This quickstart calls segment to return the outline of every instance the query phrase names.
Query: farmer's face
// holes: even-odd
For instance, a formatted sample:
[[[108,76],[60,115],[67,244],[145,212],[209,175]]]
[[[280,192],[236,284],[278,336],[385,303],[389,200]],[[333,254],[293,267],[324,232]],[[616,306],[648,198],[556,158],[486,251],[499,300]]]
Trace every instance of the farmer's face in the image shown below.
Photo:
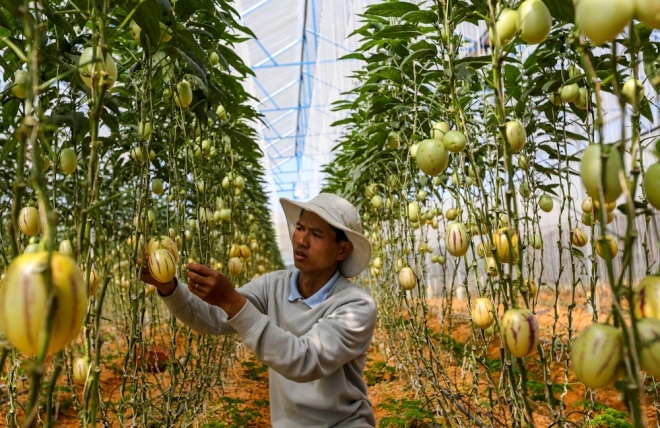
[[[332,272],[336,271],[338,263],[348,256],[352,248],[352,244],[348,241],[336,242],[336,233],[328,223],[312,212],[307,211],[303,211],[297,223],[292,238],[292,243],[294,254],[294,262],[296,267],[302,272],[308,273],[315,272]]]

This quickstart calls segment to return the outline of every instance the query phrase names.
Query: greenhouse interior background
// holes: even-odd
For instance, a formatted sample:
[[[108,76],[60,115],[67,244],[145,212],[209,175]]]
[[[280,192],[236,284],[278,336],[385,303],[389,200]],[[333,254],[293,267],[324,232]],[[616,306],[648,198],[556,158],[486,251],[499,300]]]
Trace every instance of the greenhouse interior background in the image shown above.
[[[363,410],[364,425],[381,428],[484,427],[660,427],[660,163],[660,0],[0,0],[0,425],[13,428],[162,427],[201,428],[335,426]],[[362,270],[351,277],[335,259],[322,274],[343,276],[325,299],[317,266],[305,267],[305,252],[295,255],[280,197],[305,202],[325,191],[353,202],[361,217],[363,237],[346,232],[371,253]],[[348,379],[352,380],[348,405],[335,396]],[[291,286],[317,285],[309,300]],[[324,248],[348,249],[340,239]]]

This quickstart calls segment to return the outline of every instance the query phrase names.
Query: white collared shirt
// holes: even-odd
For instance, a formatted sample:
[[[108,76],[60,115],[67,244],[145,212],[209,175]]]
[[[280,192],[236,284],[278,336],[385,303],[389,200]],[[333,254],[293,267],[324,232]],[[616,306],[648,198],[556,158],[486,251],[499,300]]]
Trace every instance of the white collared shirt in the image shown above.
[[[299,270],[295,270],[291,277],[290,289],[291,289],[288,300],[292,302],[298,299],[303,299],[310,308],[314,308],[323,302],[327,297],[331,288],[339,278],[339,273],[337,270],[335,273],[325,285],[314,294],[307,299],[303,298],[298,289],[298,280],[300,272]]]

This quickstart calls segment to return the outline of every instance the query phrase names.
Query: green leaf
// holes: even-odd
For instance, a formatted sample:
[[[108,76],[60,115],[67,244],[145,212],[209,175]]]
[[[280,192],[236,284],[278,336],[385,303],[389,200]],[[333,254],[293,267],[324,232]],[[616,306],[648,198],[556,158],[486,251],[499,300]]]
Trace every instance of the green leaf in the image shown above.
[[[655,61],[658,55],[657,48],[654,44],[647,43],[642,45],[643,67],[646,75],[650,77],[658,75],[658,71],[656,66]]]
[[[144,49],[149,51],[148,46],[155,47],[160,39],[160,27],[158,17],[153,11],[159,9],[158,3],[154,0],[145,0],[139,4],[133,16],[133,21],[141,28],[141,43]]]
[[[244,76],[250,75],[254,75],[254,72],[250,68],[246,66],[242,59],[236,54],[234,50],[222,45],[217,45],[216,49],[222,61],[226,62],[228,64]]]
[[[438,17],[434,12],[426,10],[419,10],[415,11],[409,12],[402,16],[402,20],[410,23],[434,24],[437,21]]]
[[[561,86],[561,82],[556,80],[548,80],[542,87],[542,91],[547,93],[558,90]]]
[[[1,153],[0,151],[0,162],[4,161],[9,155],[16,147],[18,143],[18,142],[15,138],[11,138],[9,139],[1,140],[3,144],[2,143],[3,148]]]
[[[652,112],[651,108],[651,104],[647,101],[643,101],[640,105],[640,111],[641,115],[652,123],[654,122],[653,112]]]
[[[566,138],[570,140],[581,141],[588,141],[588,136],[583,133],[576,133],[571,131],[565,130],[567,131],[563,131],[563,133],[566,137]]]
[[[102,120],[105,125],[114,133],[118,133],[120,131],[119,127],[119,123],[116,117],[116,116],[106,109],[103,115],[102,116]]]
[[[560,186],[557,182],[553,184],[538,184],[538,188],[542,190],[547,193],[551,194],[558,197],[558,194],[554,189]]]
[[[573,0],[543,0],[553,18],[564,23],[571,23],[571,24],[575,22],[575,12],[573,2]]]
[[[457,64],[455,72],[458,81],[463,81],[468,80],[472,77],[476,75],[475,69],[467,64],[463,63],[464,64]],[[471,92],[468,85],[463,86],[463,91]]]
[[[354,119],[350,117],[348,118],[342,119],[334,122],[330,125],[333,127],[335,127],[349,124],[353,122],[354,120]]]
[[[6,15],[4,13],[0,12],[0,27],[3,27],[7,29],[12,30],[14,27],[10,22]]]
[[[574,256],[580,258],[584,257],[584,253],[576,248],[577,247],[572,247],[571,251],[573,255]]]
[[[10,75],[10,71],[14,70],[13,69],[5,59],[3,54],[3,56],[0,56],[0,67],[5,71],[5,75],[8,76]],[[9,80],[10,79],[4,78],[7,80]],[[0,15],[2,15],[1,12]],[[0,37],[2,37],[1,34]]]
[[[633,204],[635,211],[642,211],[646,210],[650,208],[652,209],[648,203],[648,202],[639,201],[634,199]],[[625,203],[618,206],[617,207],[618,210],[622,213],[627,216],[630,215],[630,209],[629,204]]]
[[[629,204],[625,203],[620,205],[616,207],[621,213],[627,216],[628,216],[632,213],[630,213],[630,208]],[[640,202],[635,202],[638,203],[645,205]]]
[[[176,34],[175,45],[181,47],[189,57],[194,58],[197,64],[203,71],[205,76],[208,72],[202,59],[207,57],[206,52],[202,49],[197,41],[193,36],[191,32],[185,29],[177,29]]]
[[[174,23],[174,16],[171,4],[168,0],[156,0],[158,7],[157,11],[160,11],[160,16],[157,16],[158,19],[164,23],[169,26]],[[152,9],[152,14],[154,11]]]
[[[208,82],[206,76],[206,69],[204,65],[200,64],[200,60],[192,54],[190,56],[188,52],[175,46],[175,50],[179,55],[182,58],[187,62],[190,68],[194,75],[196,75],[201,83],[201,87],[206,91],[208,90]]]
[[[241,155],[249,159],[256,160],[256,155],[263,158],[263,153],[254,139],[247,136],[241,132],[233,130],[231,127],[227,132],[227,133],[231,138],[232,143],[231,144],[233,149]]]
[[[205,93],[207,89],[205,82],[201,80],[198,76],[191,74],[186,74],[183,78],[189,81],[193,87],[198,88],[202,88],[202,89]]]
[[[20,15],[18,11],[18,8],[23,5],[23,2],[18,0],[0,0],[0,6],[1,6],[6,9],[15,17],[20,19]]]
[[[48,26],[53,29],[57,29],[57,32],[71,34],[75,34],[75,31],[71,23],[60,14],[53,11],[48,2],[42,3],[43,11],[47,18]]]
[[[215,40],[215,35],[210,32],[206,29],[202,28],[192,28],[192,26],[187,29],[191,32],[191,34],[198,36],[201,39]]]
[[[188,0],[184,1],[176,1],[175,6],[176,15],[179,21],[185,22],[196,13],[201,10],[212,13],[214,11],[212,3],[208,1],[204,2],[199,0]]]
[[[372,77],[368,80],[371,82],[375,80],[375,81],[379,81],[383,79],[389,80],[395,83],[400,84],[402,83],[401,70],[395,67],[384,66],[376,70],[372,73]]]
[[[438,52],[436,47],[425,42],[426,46],[421,46],[416,49],[411,53],[402,61],[401,65],[404,65],[416,60],[437,58]]]
[[[374,115],[386,112],[393,108],[401,102],[395,98],[384,96],[380,96],[382,97],[375,98],[371,107],[370,112],[371,115]]]
[[[542,150],[548,154],[550,158],[551,159],[555,160],[559,160],[561,158],[560,157],[559,153],[555,150],[551,148],[546,144],[537,144],[536,148]]]
[[[2,117],[4,123],[14,123],[16,119],[20,105],[21,104],[18,99],[12,96],[3,106],[2,111]]]
[[[366,10],[365,15],[373,15],[383,17],[401,17],[405,14],[409,12],[418,11],[419,7],[413,3],[401,2],[394,2],[390,3],[385,3],[373,5]]]
[[[509,82],[509,87],[514,87],[514,82],[516,82],[520,77],[521,73],[520,68],[509,64],[505,64],[507,65],[504,65],[504,75],[507,82],[508,84]]]
[[[467,57],[456,60],[455,63],[456,65],[461,64],[467,65],[475,69],[478,69],[491,64],[492,60],[491,56],[483,56],[479,57]]]
[[[355,52],[350,54],[349,54],[339,57],[339,60],[354,59],[362,60],[363,61],[366,59],[364,55],[360,53]]]
[[[409,39],[415,37],[421,36],[423,34],[414,27],[410,25],[393,25],[384,28],[375,34],[374,37],[380,39]]]

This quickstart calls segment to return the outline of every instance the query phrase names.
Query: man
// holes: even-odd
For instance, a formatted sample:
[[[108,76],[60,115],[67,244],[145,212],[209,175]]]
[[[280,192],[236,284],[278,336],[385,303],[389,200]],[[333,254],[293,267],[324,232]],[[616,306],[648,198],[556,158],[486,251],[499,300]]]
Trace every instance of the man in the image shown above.
[[[206,334],[239,334],[243,342],[269,369],[269,384],[272,427],[277,428],[342,427],[359,428],[375,426],[375,418],[363,378],[367,349],[370,345],[376,320],[376,303],[365,290],[346,279],[360,274],[369,263],[372,251],[369,242],[363,235],[358,211],[350,202],[334,194],[321,194],[306,203],[281,198],[292,242],[296,271],[279,271],[264,275],[236,289],[225,275],[202,265],[187,264],[188,287],[176,279],[169,283],[159,283],[144,269],[141,275],[142,281],[155,285],[169,310],[180,320],[198,332]]]

